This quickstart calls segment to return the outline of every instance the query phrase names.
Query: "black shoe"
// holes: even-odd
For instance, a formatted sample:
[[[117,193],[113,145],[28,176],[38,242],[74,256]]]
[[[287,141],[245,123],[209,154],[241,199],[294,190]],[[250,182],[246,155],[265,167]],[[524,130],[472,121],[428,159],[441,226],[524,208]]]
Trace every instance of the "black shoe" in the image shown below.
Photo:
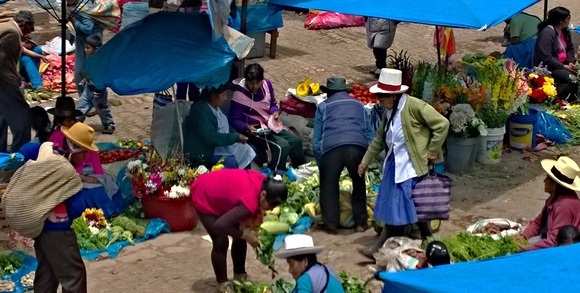
[[[365,247],[357,247],[356,249],[358,253],[365,257],[369,258],[370,259],[375,260],[374,256],[374,252],[372,252],[369,248]]]
[[[358,225],[355,227],[355,231],[358,232],[364,232],[370,228],[370,225],[367,223],[363,223],[365,224]]]
[[[103,134],[107,134],[110,135],[114,133],[115,129],[115,127],[113,126],[108,126],[104,127],[104,128],[102,132]]]

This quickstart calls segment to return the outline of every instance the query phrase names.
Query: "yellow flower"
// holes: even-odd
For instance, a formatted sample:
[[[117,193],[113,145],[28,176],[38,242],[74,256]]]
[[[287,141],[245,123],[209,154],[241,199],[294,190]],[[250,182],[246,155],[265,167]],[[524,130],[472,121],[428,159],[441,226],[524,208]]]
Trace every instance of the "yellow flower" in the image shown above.
[[[218,164],[214,165],[211,169],[211,171],[218,171],[224,169],[224,165],[222,164]]]
[[[550,98],[552,98],[557,95],[557,92],[555,86],[551,85],[544,84],[542,88],[542,89],[546,95]]]
[[[547,82],[549,84],[552,85],[554,84],[554,79],[549,77],[544,77],[544,81],[545,81],[544,85],[546,85]]]
[[[526,93],[528,96],[532,94],[533,91],[532,88],[528,88],[527,92]]]
[[[532,73],[530,73],[529,76],[530,79],[536,78],[538,76],[536,74]]]

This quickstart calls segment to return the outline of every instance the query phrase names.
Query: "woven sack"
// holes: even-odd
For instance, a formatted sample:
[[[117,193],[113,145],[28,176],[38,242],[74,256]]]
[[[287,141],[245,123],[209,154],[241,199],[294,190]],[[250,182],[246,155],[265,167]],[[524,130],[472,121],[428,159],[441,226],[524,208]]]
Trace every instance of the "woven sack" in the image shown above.
[[[13,176],[2,198],[2,204],[6,219],[12,229],[22,235],[31,238],[35,238],[42,232],[45,221],[52,210],[58,205],[74,195],[82,189],[82,181],[71,164],[63,157],[56,155],[43,155],[43,148],[47,145],[52,153],[52,143],[46,143],[41,148],[38,161],[29,161],[17,170]]]
[[[415,205],[418,218],[421,221],[425,221],[439,219],[445,220],[449,219],[450,207],[450,199],[452,179],[447,176],[436,174],[431,171],[428,175],[424,176],[414,187],[412,193],[412,199]]]

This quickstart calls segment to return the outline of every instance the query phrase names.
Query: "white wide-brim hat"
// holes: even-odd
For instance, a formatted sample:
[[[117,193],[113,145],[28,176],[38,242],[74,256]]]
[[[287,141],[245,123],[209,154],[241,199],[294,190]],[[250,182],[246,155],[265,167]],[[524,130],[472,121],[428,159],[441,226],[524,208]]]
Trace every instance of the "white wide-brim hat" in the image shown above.
[[[317,254],[324,250],[324,246],[314,246],[313,239],[310,235],[297,234],[285,236],[284,242],[284,246],[279,251],[274,254],[275,257],[280,258],[286,258],[299,255],[312,254]]]
[[[563,156],[556,160],[547,159],[540,161],[543,168],[551,178],[561,185],[572,190],[580,191],[580,178],[578,177],[580,174],[580,169],[576,162],[570,158],[565,156]]]
[[[376,93],[391,94],[397,94],[406,92],[408,90],[408,86],[402,84],[402,73],[400,70],[388,68],[381,69],[379,78],[378,82],[369,89],[370,92],[376,94]]]

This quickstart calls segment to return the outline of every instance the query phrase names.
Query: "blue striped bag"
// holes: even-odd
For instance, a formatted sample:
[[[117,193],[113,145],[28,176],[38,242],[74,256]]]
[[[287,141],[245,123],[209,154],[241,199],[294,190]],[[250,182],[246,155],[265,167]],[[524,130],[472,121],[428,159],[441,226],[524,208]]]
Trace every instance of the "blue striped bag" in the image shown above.
[[[421,221],[426,221],[438,219],[446,220],[449,219],[450,209],[450,199],[452,179],[447,176],[436,174],[431,169],[430,173],[422,177],[415,185],[412,192],[412,199],[415,205],[418,218]]]

